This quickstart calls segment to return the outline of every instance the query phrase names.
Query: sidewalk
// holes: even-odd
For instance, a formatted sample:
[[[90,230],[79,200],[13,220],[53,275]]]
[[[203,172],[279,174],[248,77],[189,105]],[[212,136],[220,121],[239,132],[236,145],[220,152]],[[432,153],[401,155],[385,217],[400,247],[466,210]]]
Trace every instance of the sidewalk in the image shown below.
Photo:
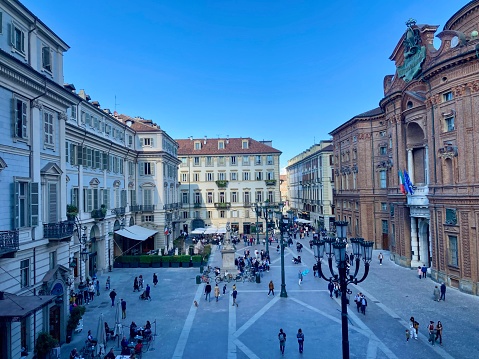
[[[195,284],[198,268],[177,268],[118,269],[99,278],[103,286],[108,274],[118,294],[117,299],[124,298],[127,302],[127,319],[122,321],[126,327],[134,320],[138,325],[156,321],[156,338],[149,352],[143,354],[143,358],[276,358],[281,357],[277,335],[280,327],[288,334],[284,358],[318,358],[318,352],[324,358],[341,358],[341,321],[339,300],[329,298],[326,281],[313,276],[312,266],[315,261],[308,244],[310,237],[300,241],[304,245],[301,264],[293,264],[291,258],[297,255],[295,246],[285,249],[285,269],[287,298],[279,298],[281,277],[280,255],[276,253],[274,242],[270,252],[272,262],[270,272],[264,273],[260,284],[237,282],[238,294],[238,307],[232,306],[231,289],[233,283],[227,283],[228,293],[217,302],[213,297],[210,303],[203,299],[204,284]],[[367,315],[357,313],[354,304],[349,307],[349,339],[351,358],[479,358],[479,344],[473,338],[477,332],[479,298],[448,288],[445,302],[434,302],[431,295],[435,284],[430,278],[418,280],[415,271],[397,266],[389,260],[389,254],[384,251],[383,265],[379,266],[377,259],[378,251],[374,251],[369,277],[358,286],[350,285],[353,295],[358,291],[365,293],[368,299]],[[101,293],[100,297],[88,306],[84,319],[84,332],[74,336],[72,343],[62,346],[62,358],[67,358],[72,346],[82,347],[88,328],[95,334],[99,314],[103,313],[111,328],[114,323],[114,312],[107,293]],[[132,293],[134,276],[142,274],[149,284],[155,271],[159,276],[159,285],[151,290],[152,302],[139,301],[137,293]],[[444,326],[443,347],[428,345],[426,325],[430,320],[441,320]],[[405,331],[411,314],[420,322],[420,340],[406,343]],[[305,335],[304,353],[299,354],[295,334],[300,327]],[[221,254],[214,245],[209,265],[221,267]],[[311,271],[298,286],[297,272],[307,268]],[[270,279],[275,283],[275,296],[267,296]],[[244,247],[242,243],[237,246],[236,255],[243,255]],[[247,247],[252,254],[255,248],[265,248],[260,245]],[[110,341],[108,347],[117,347],[117,342]],[[198,307],[193,304],[196,299]]]

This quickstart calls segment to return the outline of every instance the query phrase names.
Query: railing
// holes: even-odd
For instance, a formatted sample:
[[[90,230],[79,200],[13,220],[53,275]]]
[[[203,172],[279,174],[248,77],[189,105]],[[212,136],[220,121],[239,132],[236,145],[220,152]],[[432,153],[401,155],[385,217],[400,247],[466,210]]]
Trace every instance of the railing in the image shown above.
[[[163,209],[168,210],[178,209],[182,208],[182,203],[172,203],[168,204],[165,204],[163,207]]]
[[[230,208],[231,204],[230,202],[221,202],[217,203],[214,203],[215,208],[220,209],[226,209]]]
[[[100,209],[96,209],[91,212],[91,218],[96,219],[104,219],[106,214],[104,210]]]
[[[274,179],[270,180],[265,180],[265,184],[268,186],[276,185],[276,180]]]
[[[141,212],[141,205],[130,205],[130,211],[133,212]]]
[[[142,212],[154,212],[155,208],[155,205],[142,205]]]
[[[125,215],[125,207],[118,207],[120,208],[115,208],[111,210],[111,213],[117,216],[121,216]]]
[[[194,203],[194,208],[201,208],[202,207],[202,203]]]
[[[73,235],[74,227],[74,222],[70,221],[64,221],[56,223],[51,223],[43,224],[44,238],[49,239],[69,239]]]
[[[226,188],[228,184],[228,181],[226,180],[219,180],[215,181],[218,187],[221,188]]]
[[[0,254],[6,254],[4,253],[14,252],[19,250],[19,233],[18,228],[17,230],[7,231],[0,231]]]

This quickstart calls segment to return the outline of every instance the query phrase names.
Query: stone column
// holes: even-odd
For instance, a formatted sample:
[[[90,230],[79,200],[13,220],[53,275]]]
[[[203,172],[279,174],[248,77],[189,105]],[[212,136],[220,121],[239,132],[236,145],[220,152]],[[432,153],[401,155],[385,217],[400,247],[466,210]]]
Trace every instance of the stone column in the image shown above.
[[[410,149],[407,149],[407,156],[408,154],[407,163],[409,177],[412,183],[415,183],[414,176],[414,163],[413,159],[412,148],[408,148]]]
[[[418,266],[419,264],[419,246],[417,232],[417,218],[415,217],[411,217],[411,252],[412,250],[411,259],[411,267],[413,268]]]
[[[425,170],[425,185],[428,186],[429,182],[429,168],[428,151],[428,147],[426,144],[425,149],[425,164],[424,162]]]
[[[231,244],[230,239],[230,230],[231,232],[230,222],[227,222],[226,229],[226,236],[224,245],[222,251],[221,249],[222,259],[222,269],[223,271],[227,271],[231,274],[236,273],[236,267],[234,262],[235,258],[235,252],[234,248]]]

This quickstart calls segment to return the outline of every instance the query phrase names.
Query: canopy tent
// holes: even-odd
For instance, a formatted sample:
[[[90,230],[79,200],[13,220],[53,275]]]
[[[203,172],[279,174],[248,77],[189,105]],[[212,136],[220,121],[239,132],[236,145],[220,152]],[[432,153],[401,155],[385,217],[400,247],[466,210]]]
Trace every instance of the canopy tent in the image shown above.
[[[312,222],[312,221],[304,219],[299,218],[295,220],[297,221],[295,222],[306,224],[311,224]]]
[[[202,234],[204,233],[206,229],[204,228],[198,228],[194,229],[191,233],[192,234]]]
[[[218,229],[216,233],[221,234],[225,234],[226,232],[226,228],[222,227],[218,228]]]
[[[213,234],[217,233],[217,229],[218,230],[215,226],[211,226],[209,227],[205,230],[204,234]]]
[[[115,234],[117,234],[124,237],[129,238],[134,240],[143,241],[152,236],[156,234],[158,231],[145,228],[137,225],[132,225],[134,226],[127,227],[121,230],[116,231]]]

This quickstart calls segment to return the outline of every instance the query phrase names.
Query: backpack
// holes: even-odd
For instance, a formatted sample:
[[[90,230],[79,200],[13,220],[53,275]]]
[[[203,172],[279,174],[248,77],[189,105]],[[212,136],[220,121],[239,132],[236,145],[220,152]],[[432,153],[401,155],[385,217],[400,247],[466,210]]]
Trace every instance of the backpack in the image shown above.
[[[413,326],[415,329],[418,329],[419,325],[420,324],[416,321],[414,321]]]
[[[285,334],[284,333],[280,333],[279,336],[279,340],[282,342],[286,340]]]

